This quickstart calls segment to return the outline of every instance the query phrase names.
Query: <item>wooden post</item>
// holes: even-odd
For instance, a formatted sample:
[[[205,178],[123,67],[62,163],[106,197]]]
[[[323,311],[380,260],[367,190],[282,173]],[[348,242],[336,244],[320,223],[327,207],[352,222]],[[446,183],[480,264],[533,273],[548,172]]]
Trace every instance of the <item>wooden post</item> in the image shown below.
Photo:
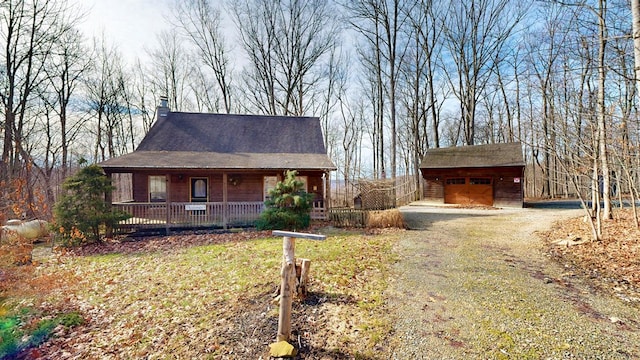
[[[307,293],[307,287],[309,275],[310,270],[311,260],[307,259],[301,259],[300,269],[299,282],[297,285],[297,295],[300,299],[306,297]],[[298,276],[297,272],[295,276]]]
[[[331,204],[332,199],[331,198],[331,182],[330,173],[328,170],[325,174],[324,191],[324,206],[325,216],[324,220],[329,220],[330,216],[329,217],[329,212]]]
[[[222,186],[223,192],[222,194],[223,198],[223,228],[227,230],[228,218],[228,174],[224,171],[222,178],[222,182],[223,182]]]
[[[166,195],[166,199],[165,204],[166,208],[166,212],[165,227],[166,235],[170,235],[170,224],[172,219],[171,216],[171,174],[167,173],[165,176],[165,180],[166,188],[165,187]]]
[[[295,268],[295,238],[285,236],[283,239],[283,259],[281,271],[281,290],[279,318],[277,338],[276,341],[288,341],[291,333],[291,320],[292,298],[296,275]]]
[[[327,237],[323,235],[310,234],[284,231],[273,231],[272,235],[283,236],[283,258],[281,270],[280,307],[277,337],[276,342],[289,341],[291,333],[291,315],[293,292],[296,287],[295,281],[296,277],[295,242],[295,238],[303,238],[315,240],[323,240]],[[301,279],[303,278],[302,271],[307,277],[310,263],[307,259],[307,270],[304,272],[304,260],[301,272]]]
[[[113,197],[113,191],[107,191],[105,194],[105,202],[108,206],[108,210],[111,211],[113,206],[112,207]],[[113,236],[114,229],[111,225],[106,228],[106,237],[108,238],[112,238]],[[111,185],[113,185],[113,174],[109,172],[105,174],[108,178]],[[114,226],[116,227],[119,225],[117,224]]]

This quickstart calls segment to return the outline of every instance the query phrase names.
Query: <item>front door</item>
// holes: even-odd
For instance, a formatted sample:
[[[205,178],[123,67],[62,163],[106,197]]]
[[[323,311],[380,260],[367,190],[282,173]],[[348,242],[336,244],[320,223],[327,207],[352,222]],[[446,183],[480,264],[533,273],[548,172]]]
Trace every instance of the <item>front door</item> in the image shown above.
[[[191,202],[208,202],[208,178],[197,178],[193,177],[195,178],[191,178],[190,193],[190,198]]]

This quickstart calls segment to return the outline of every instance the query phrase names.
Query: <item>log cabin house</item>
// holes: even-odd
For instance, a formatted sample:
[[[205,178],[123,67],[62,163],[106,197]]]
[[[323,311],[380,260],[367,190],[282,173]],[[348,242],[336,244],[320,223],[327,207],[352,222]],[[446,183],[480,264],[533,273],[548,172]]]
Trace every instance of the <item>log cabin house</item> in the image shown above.
[[[523,207],[524,199],[524,172],[525,164],[523,160],[522,147],[520,143],[495,144],[431,149],[426,152],[420,167],[424,180],[424,199],[445,204],[482,205],[500,207]]]
[[[222,227],[251,225],[259,216],[270,191],[288,170],[297,170],[299,179],[305,183],[307,191],[315,196],[311,216],[315,219],[325,219],[327,212],[330,171],[337,169],[327,155],[318,117],[294,117],[171,112],[164,100],[158,108],[156,121],[134,152],[99,163],[108,176],[128,179],[130,183],[129,199],[111,204],[133,215],[121,227],[148,228],[166,228],[167,233],[171,228],[190,227]]]

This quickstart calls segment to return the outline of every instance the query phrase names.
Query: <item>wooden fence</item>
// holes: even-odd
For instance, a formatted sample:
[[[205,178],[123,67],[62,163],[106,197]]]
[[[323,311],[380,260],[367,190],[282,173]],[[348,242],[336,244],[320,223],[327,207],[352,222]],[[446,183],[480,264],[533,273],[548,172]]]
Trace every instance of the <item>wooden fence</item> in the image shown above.
[[[392,179],[360,179],[353,183],[351,182],[344,183],[344,181],[336,183],[331,189],[332,208],[357,207],[362,209],[375,210],[383,210],[406,205],[414,201],[419,200],[420,194],[420,190],[415,175],[405,175],[396,177],[395,183]]]
[[[333,208],[329,210],[329,219],[334,226],[339,227],[365,227],[367,223],[368,211],[364,210],[355,209],[349,208]]]

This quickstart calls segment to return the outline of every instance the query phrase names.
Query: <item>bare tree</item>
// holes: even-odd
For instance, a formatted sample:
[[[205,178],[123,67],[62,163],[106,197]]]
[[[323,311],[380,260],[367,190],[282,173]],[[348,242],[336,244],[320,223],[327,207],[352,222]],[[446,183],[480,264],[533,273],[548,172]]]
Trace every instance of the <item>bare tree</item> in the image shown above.
[[[386,167],[385,156],[386,152],[385,143],[385,125],[384,127],[386,101],[385,95],[385,86],[383,82],[383,77],[382,50],[380,46],[380,28],[376,20],[372,29],[368,31],[359,30],[365,34],[366,43],[358,48],[358,53],[363,66],[363,75],[360,82],[370,103],[370,110],[372,113],[373,123],[369,128],[369,132],[373,149],[373,178],[384,177],[386,173]]]
[[[441,2],[420,1],[416,6],[410,9],[408,23],[403,30],[408,40],[408,51],[401,68],[402,76],[400,83],[401,101],[406,111],[406,121],[401,121],[399,138],[404,140],[403,149],[410,152],[405,155],[405,165],[415,177],[416,185],[419,185],[421,177],[419,167],[422,158],[429,147],[440,148],[440,115],[446,94],[442,92],[442,86],[438,85],[437,71],[440,66],[442,28],[438,25],[442,22],[438,17],[441,10]],[[403,130],[409,133],[403,134]]]
[[[152,90],[151,80],[147,78],[153,74],[148,74],[140,59],[137,59],[133,68],[133,80],[132,87],[135,107],[142,121],[142,126],[143,134],[147,134],[155,120],[155,107],[159,102],[159,96],[166,96],[166,94],[156,94],[155,99]]]
[[[167,96],[171,108],[177,111],[183,111],[191,107],[189,89],[188,84],[193,70],[193,66],[186,53],[178,34],[171,31],[165,30],[157,35],[158,44],[156,49],[148,51],[151,61],[149,70],[151,75],[147,77],[152,86],[151,91],[159,96]]]
[[[0,56],[2,65],[0,67],[0,98],[3,110],[0,122],[2,129],[2,150],[0,158],[0,217],[4,211],[9,199],[15,199],[15,195],[21,193],[21,189],[27,189],[22,208],[28,216],[34,216],[37,211],[34,187],[35,183],[32,170],[33,158],[31,152],[33,148],[28,145],[28,135],[35,127],[34,114],[38,113],[40,109],[33,109],[38,90],[47,82],[46,69],[52,56],[55,40],[64,36],[71,28],[79,15],[70,9],[67,2],[54,0],[8,0],[0,2],[0,43],[4,46]],[[14,186],[18,181],[23,185]]]
[[[363,132],[362,126],[365,115],[365,108],[362,98],[353,101],[348,98],[343,88],[339,90],[338,97],[341,123],[337,126],[341,135],[341,149],[343,156],[343,166],[341,170],[345,186],[345,190],[344,205],[349,205],[352,199],[354,194],[350,192],[351,186],[358,177],[360,170],[360,154],[359,149],[361,145],[362,132]]]
[[[599,217],[601,214],[604,219],[612,219],[611,193],[611,173],[609,169],[608,139],[607,130],[607,106],[605,98],[606,90],[606,79],[607,75],[606,56],[608,39],[607,12],[607,4],[606,0],[598,0],[596,7],[584,2],[575,3],[569,2],[561,2],[562,5],[581,8],[586,10],[596,17],[597,27],[597,60],[596,64],[597,70],[597,80],[596,117],[597,134],[596,139],[598,159],[599,165],[594,163],[594,172],[598,178],[597,183],[602,196],[603,205],[602,214],[599,213],[601,209],[599,200],[594,202]]]
[[[212,72],[222,100],[224,110],[228,113],[231,111],[232,92],[231,77],[231,72],[229,64],[229,56],[224,37],[221,31],[221,17],[220,10],[213,7],[209,0],[189,0],[177,2],[176,9],[176,17],[181,28],[196,49],[196,53],[202,64]],[[218,102],[209,98],[204,101],[209,104],[214,104]],[[209,92],[204,92],[204,95],[213,95]]]
[[[90,62],[86,50],[82,44],[83,39],[77,30],[73,30],[56,39],[49,64],[44,70],[48,81],[35,90],[43,106],[36,107],[38,114],[33,117],[41,123],[38,128],[39,135],[36,141],[40,144],[36,149],[40,161],[33,164],[44,184],[48,209],[52,209],[55,198],[55,189],[66,176],[70,163],[70,151],[73,145],[81,131],[86,119],[77,113],[71,103],[72,98],[79,96],[78,86],[81,82],[81,77],[89,70]]]
[[[125,92],[129,92],[128,75],[121,60],[122,58],[117,48],[108,46],[104,39],[100,40],[95,39],[94,44],[94,51],[92,55],[94,59],[93,72],[87,76],[85,81],[87,110],[93,117],[92,130],[95,141],[93,148],[93,161],[101,161],[133,150],[134,144],[129,141],[135,138],[134,134],[129,134],[130,128],[125,126],[130,118],[131,110],[126,106],[131,104],[131,95]]]
[[[53,96],[45,97],[43,100],[50,105],[51,110],[57,115],[59,123],[59,130],[61,154],[61,165],[62,177],[66,177],[66,172],[69,165],[69,149],[83,124],[82,119],[69,119],[69,108],[72,97],[77,95],[77,91],[82,79],[89,69],[91,64],[87,55],[87,50],[82,43],[83,39],[77,30],[72,30],[56,40],[55,47],[53,51],[51,66],[45,69],[49,83],[49,87]]]
[[[597,99],[598,129],[599,157],[603,180],[603,200],[604,204],[603,215],[603,219],[612,219],[612,215],[611,196],[610,192],[611,186],[611,180],[609,168],[609,158],[607,146],[607,135],[606,120],[605,87],[606,74],[605,61],[607,41],[608,35],[607,36],[606,13],[607,9],[606,0],[598,0],[598,6],[596,12],[598,19],[598,95]]]
[[[68,9],[66,2],[54,0],[8,0],[0,3],[0,41],[4,46],[1,72],[2,90],[0,96],[4,110],[3,127],[3,143],[0,166],[0,180],[7,180],[15,170],[20,169],[20,160],[29,161],[29,156],[23,147],[23,133],[25,122],[25,116],[34,92],[46,79],[44,71],[51,56],[55,40],[63,36],[70,28],[76,14]]]
[[[506,0],[473,0],[452,3],[442,25],[444,29],[445,45],[453,61],[447,72],[449,81],[455,95],[459,101],[464,133],[465,144],[473,146],[475,139],[475,127],[476,105],[495,68],[501,61],[508,41],[512,35],[516,26],[524,16],[527,5]]]
[[[382,122],[384,111],[382,94],[384,90],[389,101],[389,116],[391,164],[391,178],[395,180],[397,168],[397,100],[400,69],[407,50],[407,40],[402,38],[403,28],[408,22],[412,4],[401,0],[361,0],[349,2],[347,6],[350,12],[352,25],[359,33],[363,35],[376,57],[369,59],[364,59],[365,64],[372,65],[377,75],[378,84],[379,110],[378,119],[379,123],[376,127],[379,133],[380,153],[384,152],[384,134]],[[384,176],[384,159],[381,159],[381,172]],[[386,86],[382,85],[384,80]]]
[[[637,93],[640,94],[640,0],[630,0],[631,4],[632,16],[632,35],[634,47],[634,58],[635,62],[634,71],[636,79]]]
[[[277,115],[302,115],[307,112],[309,104],[308,96],[320,82],[320,77],[313,74],[323,57],[331,53],[338,37],[338,28],[334,18],[334,11],[328,2],[320,0],[305,1],[295,0],[275,1],[265,0],[244,0],[234,4],[232,9],[243,47],[248,56],[249,64],[244,73],[245,93],[249,106],[268,114]]]
[[[575,20],[575,12],[552,3],[540,8],[540,17],[543,25],[529,35],[529,46],[537,45],[541,50],[529,54],[528,63],[536,82],[536,89],[540,97],[540,115],[538,144],[533,143],[535,147],[534,151],[541,150],[538,154],[542,156],[541,170],[543,179],[541,193],[537,196],[556,197],[556,177],[556,158],[555,154],[556,138],[556,110],[555,97],[556,93],[555,80],[562,68],[561,57],[565,49],[562,44],[570,42],[572,38],[571,33],[568,29],[568,24]],[[535,121],[535,117],[531,117],[530,121]],[[532,124],[532,130],[536,127]]]

